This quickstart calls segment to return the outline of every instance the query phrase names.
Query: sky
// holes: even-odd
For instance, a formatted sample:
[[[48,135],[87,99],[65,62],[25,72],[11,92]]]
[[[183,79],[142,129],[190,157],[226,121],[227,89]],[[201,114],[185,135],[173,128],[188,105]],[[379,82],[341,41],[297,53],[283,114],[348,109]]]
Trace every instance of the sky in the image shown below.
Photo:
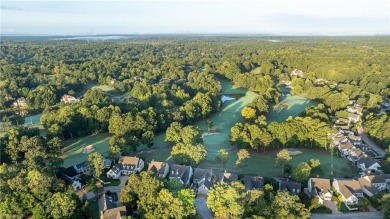
[[[366,35],[383,34],[390,35],[390,0],[232,0],[228,1],[220,0],[183,0],[169,1],[163,0],[145,1],[94,1],[90,0],[80,1],[69,0],[65,1],[54,0],[46,1],[7,1],[1,0],[1,35],[17,35],[21,34],[38,35],[75,35],[110,34],[245,34],[305,35]]]

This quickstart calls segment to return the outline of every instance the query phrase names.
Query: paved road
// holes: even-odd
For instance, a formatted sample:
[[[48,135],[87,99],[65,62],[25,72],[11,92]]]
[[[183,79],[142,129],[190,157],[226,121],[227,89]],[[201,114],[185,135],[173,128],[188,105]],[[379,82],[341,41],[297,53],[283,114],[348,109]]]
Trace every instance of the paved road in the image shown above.
[[[108,190],[112,192],[120,192],[120,191],[122,187],[120,186],[111,186],[109,187],[104,187],[104,189],[103,193],[107,192]],[[94,198],[96,196],[93,191],[91,191],[87,193],[86,192],[85,197],[88,199]]]
[[[364,133],[364,131],[363,127],[360,127],[358,130],[359,134],[364,142],[368,145],[377,153],[383,156],[385,155],[385,151],[373,141]]]
[[[208,208],[206,204],[206,199],[202,198],[196,198],[195,201],[196,210],[198,215],[203,219],[213,219],[212,213],[211,212]]]
[[[359,212],[357,213],[349,213],[331,214],[311,214],[310,218],[313,219],[332,219],[336,218],[349,219],[383,219],[384,217],[382,213],[380,212]]]

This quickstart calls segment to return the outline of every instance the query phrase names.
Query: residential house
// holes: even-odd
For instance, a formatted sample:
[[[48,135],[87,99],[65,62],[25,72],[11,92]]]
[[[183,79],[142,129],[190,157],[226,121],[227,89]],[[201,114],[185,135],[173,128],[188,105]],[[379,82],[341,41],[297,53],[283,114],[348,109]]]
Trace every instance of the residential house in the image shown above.
[[[348,127],[350,126],[337,126],[335,127],[339,130],[339,134],[348,136],[351,132],[350,128]]]
[[[348,156],[351,149],[355,148],[353,144],[352,143],[348,141],[349,142],[347,142],[344,144],[340,144],[338,147],[339,150],[342,156]]]
[[[368,156],[366,156],[357,161],[357,166],[360,170],[364,171],[377,172],[381,172],[380,168],[381,168],[380,164],[375,160],[372,158]]]
[[[362,140],[360,136],[350,135],[349,134],[348,139],[355,145],[360,145],[362,142]]]
[[[302,190],[302,185],[300,183],[293,181],[281,181],[279,185],[279,189],[284,191],[288,191],[292,194],[299,194]]]
[[[354,106],[349,106],[347,107],[347,111],[351,113],[355,113],[359,115],[360,116],[362,116],[363,112],[363,108],[362,107],[355,104]]]
[[[153,172],[154,173],[159,177],[161,178],[165,178],[167,175],[169,171],[169,164],[165,162],[160,162],[152,160],[148,167],[148,170]]]
[[[234,181],[237,181],[238,179],[238,175],[234,173],[228,173],[227,174],[226,169],[224,173],[219,173],[218,178],[218,183],[224,183],[229,184]]]
[[[12,104],[14,108],[23,108],[27,107],[27,103],[24,97],[20,97],[22,98],[18,98],[16,101],[12,102],[14,103]]]
[[[87,162],[85,161],[83,162],[82,162],[74,166],[73,166],[76,171],[76,172],[80,174],[88,171],[89,170],[89,166]]]
[[[310,194],[310,195],[318,197],[320,205],[321,204],[323,204],[323,201],[328,200],[326,201],[330,201],[332,196],[332,193],[330,179],[314,178],[310,178],[308,182],[308,190]]]
[[[193,170],[191,166],[180,165],[176,164],[172,164],[171,167],[171,172],[169,176],[169,179],[178,179],[182,185],[188,185],[189,181],[193,174]]]
[[[336,121],[338,123],[340,123],[345,124],[349,126],[350,124],[350,120],[348,119],[338,117]]]
[[[206,195],[209,191],[213,185],[214,176],[213,173],[212,169],[206,169],[196,168],[194,169],[193,180],[193,184],[194,182],[197,186],[197,194],[201,194]]]
[[[71,104],[75,103],[79,101],[80,100],[70,95],[65,94],[65,95],[62,96],[61,101],[65,103],[66,104]]]
[[[60,172],[60,175],[57,175],[65,181],[65,184],[70,186],[75,190],[73,191],[77,191],[85,187],[87,184],[86,182],[78,177],[79,174],[75,171],[73,167],[70,167]],[[70,175],[67,175],[68,174]]]
[[[348,114],[348,118],[351,122],[355,123],[360,121],[360,116],[358,114],[350,113]]]
[[[361,177],[358,180],[361,186],[361,188],[364,193],[365,194],[370,197],[381,191],[383,191],[387,189],[388,183],[386,178],[390,178],[388,175],[390,176],[390,174],[385,174],[387,175],[373,175]]]
[[[333,141],[334,145],[338,146],[336,145],[338,145],[347,143],[348,141],[347,137],[343,135],[338,135],[334,137],[333,136]]]
[[[347,179],[334,179],[333,183],[333,187],[337,190],[336,191],[340,193],[343,199],[343,201],[349,209],[350,210],[357,210],[357,205],[359,201],[359,198],[363,197],[363,192],[360,186],[360,185],[359,181]]]
[[[301,70],[295,69],[291,72],[291,74],[292,76],[303,77],[303,72]]]
[[[100,215],[100,219],[120,219],[125,216],[126,216],[126,208],[125,206],[117,207],[115,203],[109,200],[107,195],[105,194],[104,194],[99,198],[98,203],[98,204]]]
[[[361,150],[358,148],[354,148],[349,151],[348,161],[349,160],[354,163],[356,162],[365,156],[365,153]]]
[[[111,178],[118,179],[122,173],[122,175],[127,175],[136,173],[141,171],[144,167],[144,161],[138,157],[134,157],[124,156],[119,159],[118,164],[114,165],[107,173],[107,178]]]
[[[264,177],[260,176],[255,176],[245,175],[243,182],[245,186],[247,194],[248,193],[252,190],[258,189],[258,190],[263,188],[264,186]]]

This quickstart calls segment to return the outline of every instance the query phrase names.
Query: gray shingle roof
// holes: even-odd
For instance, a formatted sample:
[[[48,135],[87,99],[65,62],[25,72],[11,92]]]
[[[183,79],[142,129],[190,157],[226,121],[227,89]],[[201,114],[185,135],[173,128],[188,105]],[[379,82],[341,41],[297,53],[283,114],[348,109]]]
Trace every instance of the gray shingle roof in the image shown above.
[[[189,180],[191,168],[190,166],[180,165],[176,164],[172,164],[170,173],[169,178],[177,178],[181,179],[182,182],[187,183],[188,179]]]
[[[280,185],[281,189],[280,187],[281,190],[286,190],[292,193],[298,193],[298,189],[300,193],[301,189],[301,187],[302,187],[300,183],[292,181],[284,181],[282,182],[281,183],[281,187]]]
[[[259,189],[263,188],[264,184],[264,178],[261,176],[253,176],[245,175],[244,179],[243,179],[246,190],[247,191],[255,189]]]
[[[234,181],[237,181],[238,179],[238,175],[234,173],[230,173],[224,172],[226,173],[219,173],[218,178],[218,182],[221,183],[230,183]]]

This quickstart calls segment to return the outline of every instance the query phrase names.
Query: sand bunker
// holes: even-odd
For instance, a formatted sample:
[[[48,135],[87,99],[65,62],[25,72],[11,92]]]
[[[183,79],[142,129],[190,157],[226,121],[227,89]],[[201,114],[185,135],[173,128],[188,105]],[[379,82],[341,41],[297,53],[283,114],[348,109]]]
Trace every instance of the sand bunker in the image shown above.
[[[290,156],[302,154],[302,152],[296,149],[290,148],[292,149],[288,149],[288,152]]]
[[[84,154],[88,154],[92,152],[93,151],[94,151],[93,145],[89,145],[85,147],[83,151]]]

